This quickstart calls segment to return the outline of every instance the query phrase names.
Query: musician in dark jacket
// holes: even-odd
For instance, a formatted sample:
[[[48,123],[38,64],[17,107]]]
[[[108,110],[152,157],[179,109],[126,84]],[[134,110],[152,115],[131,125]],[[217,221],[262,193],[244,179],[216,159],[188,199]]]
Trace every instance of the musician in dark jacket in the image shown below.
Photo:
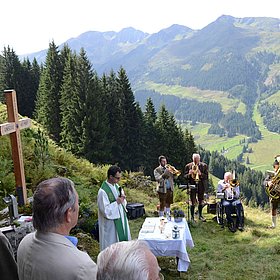
[[[3,280],[18,280],[17,266],[16,262],[14,258],[14,255],[12,247],[5,235],[0,231],[0,251],[1,255],[0,260],[0,278]]]
[[[167,216],[170,216],[170,206],[173,202],[174,179],[178,177],[173,175],[171,171],[167,164],[167,160],[165,156],[161,155],[160,157],[159,155],[159,166],[154,169],[154,176],[157,183],[157,191],[159,198],[160,203],[159,216],[160,217],[164,216],[164,212],[165,210]]]
[[[268,227],[272,229],[276,228],[277,209],[279,205],[280,201],[280,197],[279,199],[275,199],[270,197],[271,209],[271,216],[272,222],[271,226]],[[264,182],[264,186],[267,187],[271,187],[272,185],[272,179],[275,175],[279,168],[280,155],[279,155],[275,157],[275,160],[273,164],[274,172],[269,173],[265,179]]]
[[[193,161],[193,162],[188,163],[185,167],[185,171],[184,176],[187,180],[190,190],[191,208],[190,206],[191,218],[191,222],[195,222],[194,216],[195,208],[196,201],[198,200],[198,210],[199,218],[200,220],[205,222],[206,221],[202,214],[203,205],[204,199],[204,194],[207,188],[208,184],[208,165],[200,161],[200,155],[196,153],[194,153],[192,157]]]

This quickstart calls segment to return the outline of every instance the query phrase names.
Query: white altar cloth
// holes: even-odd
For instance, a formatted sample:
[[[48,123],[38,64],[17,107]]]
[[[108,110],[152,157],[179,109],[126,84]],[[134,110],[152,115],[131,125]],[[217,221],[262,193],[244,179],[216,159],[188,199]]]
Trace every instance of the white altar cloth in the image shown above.
[[[161,234],[160,227],[160,218],[156,217],[157,218],[146,218],[139,233],[138,239],[146,241],[147,244],[155,256],[176,256],[178,259],[178,271],[187,271],[190,261],[187,251],[186,247],[193,248],[194,244],[188,225],[185,218],[180,223],[175,223],[173,217],[171,221],[165,221],[165,225],[163,230]],[[172,239],[172,230],[175,224],[180,231],[180,237],[177,239]]]

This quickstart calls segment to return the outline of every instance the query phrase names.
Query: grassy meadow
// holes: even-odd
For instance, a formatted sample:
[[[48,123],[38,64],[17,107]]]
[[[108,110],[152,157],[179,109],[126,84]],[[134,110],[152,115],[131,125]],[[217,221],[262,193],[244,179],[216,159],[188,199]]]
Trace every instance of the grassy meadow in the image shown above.
[[[190,229],[195,245],[194,249],[187,249],[191,262],[188,272],[179,274],[177,270],[176,259],[172,257],[158,257],[159,264],[166,279],[276,279],[280,279],[280,272],[278,265],[280,257],[279,228],[275,230],[270,230],[266,228],[270,223],[270,213],[257,209],[245,207],[245,232],[230,233],[227,229],[222,229],[213,219],[215,215],[207,213],[205,206],[203,215],[208,219],[206,223],[199,222],[194,225],[190,225]],[[49,163],[45,166],[34,166],[34,139],[28,136],[29,132],[23,139],[23,146],[25,162],[25,171],[28,184],[29,196],[32,196],[32,191],[40,180],[60,175],[73,179],[80,198],[80,215],[78,227],[71,233],[78,236],[80,248],[86,250],[95,262],[99,251],[99,243],[89,234],[97,218],[97,211],[96,196],[101,183],[105,179],[108,166],[95,166],[84,160],[78,159],[49,141]],[[144,204],[147,216],[157,216],[156,207],[158,203],[158,199],[153,182],[144,183],[140,185],[141,180],[131,173],[124,173],[121,183],[126,193],[128,202],[139,202]],[[185,191],[181,191],[176,188],[174,195],[175,201],[174,206],[178,206],[186,212],[187,206],[187,199]],[[133,239],[137,237],[145,217],[129,221]],[[0,137],[1,154],[9,158],[10,150],[9,138],[6,136]],[[13,189],[14,183],[12,172],[8,174],[9,178],[0,178],[5,185],[9,184]],[[0,106],[0,115],[1,123],[6,119],[3,113],[4,106]],[[214,186],[219,178],[213,178]],[[202,124],[200,129],[208,130]]]
[[[191,262],[187,272],[178,273],[175,257],[158,257],[158,261],[165,279],[214,279],[212,280],[221,279],[225,280],[229,279],[280,279],[280,271],[278,268],[280,253],[280,246],[279,239],[280,229],[271,230],[266,228],[270,223],[270,214],[261,210],[251,208],[244,206],[245,218],[245,230],[242,232],[231,233],[227,228],[222,228],[216,223],[214,214],[207,214],[206,207],[203,209],[207,222],[199,222],[194,225],[190,225],[190,229],[195,245],[192,249],[186,248]],[[150,198],[150,204],[146,203],[143,196],[141,202],[144,202],[147,216],[156,216],[155,209],[157,201],[156,197]],[[145,217],[135,220],[131,220],[130,225],[133,239],[137,237]],[[182,201],[174,204],[186,207],[185,203]]]
[[[201,102],[209,101],[213,101],[221,104],[223,112],[226,113],[233,110],[244,114],[246,110],[246,105],[238,100],[237,99],[229,98],[228,93],[221,91],[202,90],[192,87],[172,86],[150,82],[147,82],[140,87],[143,88],[154,90],[163,94],[167,94],[194,99]],[[251,153],[244,153],[243,160],[245,165],[245,160],[248,155],[250,164],[246,165],[252,169],[264,172],[271,168],[271,164],[275,155],[279,154],[280,138],[279,134],[268,131],[264,125],[261,117],[257,111],[256,106],[254,112],[253,120],[255,120],[262,134],[262,139],[256,143],[251,143],[247,146],[254,151]],[[238,155],[242,152],[243,144],[240,144],[240,140],[246,139],[248,137],[244,135],[238,135],[232,138],[224,137],[220,137],[216,135],[208,135],[207,132],[211,124],[202,123],[198,123],[193,126],[189,124],[181,126],[187,128],[193,135],[196,143],[200,145],[204,148],[211,151],[215,150],[220,151],[225,150],[224,155],[230,159],[236,159]],[[266,99],[270,103],[275,103],[280,107],[280,90]],[[274,68],[272,67],[269,73],[268,83],[279,71],[279,66],[275,66]]]
[[[177,85],[173,85],[171,86],[163,84],[158,84],[151,82],[146,82],[142,87],[146,89],[154,90],[162,94],[166,94],[173,95],[183,98],[187,98],[194,99],[201,102],[210,101],[216,102],[221,104],[223,112],[225,113],[229,111],[235,110],[241,113],[245,113],[246,109],[246,105],[237,99],[229,98],[228,93],[221,91],[203,90],[193,87],[185,87]]]

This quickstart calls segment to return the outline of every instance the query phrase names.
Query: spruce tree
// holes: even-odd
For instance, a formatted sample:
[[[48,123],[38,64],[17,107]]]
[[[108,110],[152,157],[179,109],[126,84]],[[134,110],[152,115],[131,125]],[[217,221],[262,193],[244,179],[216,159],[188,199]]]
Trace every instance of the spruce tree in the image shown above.
[[[39,84],[40,74],[40,68],[36,60],[34,59],[32,65],[30,62],[28,58],[23,61],[22,65],[23,69],[23,82],[21,98],[21,103],[19,103],[19,110],[21,114],[25,116],[32,117],[35,109],[35,101],[38,88]]]
[[[117,82],[117,78],[115,72],[111,70],[109,76],[102,75],[102,87],[104,91],[106,102],[106,111],[108,115],[109,127],[108,139],[110,139],[112,147],[111,150],[111,155],[109,161],[113,164],[118,164],[122,167],[124,166],[123,161],[123,155],[125,151],[123,151],[125,134],[124,133],[124,122],[123,120],[124,116],[122,108],[122,101],[123,97],[122,93],[119,89],[119,83]]]
[[[14,50],[8,46],[7,49],[5,46],[4,48],[2,61],[0,65],[0,74],[1,72],[0,79],[0,84],[2,88],[2,90],[12,89],[16,90],[17,94],[17,99],[19,112],[21,113],[21,106],[23,106],[24,99],[22,95],[23,95],[23,79],[24,81],[23,69],[19,59]],[[4,100],[4,96],[3,95],[2,100],[3,101]]]
[[[62,146],[69,151],[75,154],[79,152],[79,147],[81,144],[81,138],[82,132],[80,114],[81,108],[81,104],[79,94],[79,85],[77,75],[77,59],[76,54],[72,54],[73,53],[68,53],[68,58],[65,62],[65,66],[61,91],[60,104],[61,122],[61,126],[60,141]]]
[[[94,163],[98,163],[102,164],[106,163],[110,163],[111,141],[108,136],[110,126],[109,128],[108,115],[106,109],[106,100],[102,85],[96,73],[92,70],[92,66],[87,57],[84,49],[81,49],[78,61],[78,72],[79,88],[81,104],[81,112],[83,112],[82,129],[82,144],[80,153],[84,155],[89,160]]]
[[[161,138],[160,140],[158,129],[156,125],[157,115],[154,105],[151,98],[148,98],[145,106],[144,119],[144,142],[145,148],[144,146],[145,156],[144,164],[145,168],[145,173],[151,176],[153,175],[153,171],[156,166],[157,166],[158,162],[158,158],[161,152],[160,148],[161,146]]]
[[[184,167],[186,163],[187,148],[183,132],[176,122],[174,116],[169,113],[166,109],[164,105],[160,109],[157,120],[156,125],[159,131],[160,138],[159,142],[161,150],[161,154],[165,155],[172,165],[175,165],[175,167],[183,172]]]
[[[60,93],[62,82],[63,70],[60,59],[58,48],[54,42],[50,42],[45,64],[40,79],[39,87],[37,95],[36,106],[36,114],[35,114],[37,121],[43,125],[54,140],[59,141],[60,139],[60,134],[61,130],[60,125],[61,120],[60,107]]]
[[[123,146],[122,147],[123,153],[122,157],[123,164],[123,168],[127,170],[136,170],[141,164],[139,161],[140,155],[139,146],[141,142],[141,128],[143,125],[143,119],[137,111],[135,100],[128,78],[124,69],[120,67],[117,80],[120,100],[121,102],[121,110],[123,117],[123,128],[124,138],[122,142]]]

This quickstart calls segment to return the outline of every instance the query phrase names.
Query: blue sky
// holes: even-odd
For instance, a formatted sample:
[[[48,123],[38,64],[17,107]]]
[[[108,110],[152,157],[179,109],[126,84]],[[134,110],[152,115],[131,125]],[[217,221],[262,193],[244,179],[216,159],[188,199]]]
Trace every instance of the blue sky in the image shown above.
[[[30,53],[48,48],[49,42],[53,40],[58,45],[70,38],[75,37],[87,31],[119,31],[123,28],[130,26],[148,33],[154,33],[173,24],[181,24],[189,27],[193,29],[201,29],[224,14],[236,17],[272,17],[279,18],[279,0],[273,0],[191,0],[79,0],[17,0],[7,1],[1,1],[0,8],[1,8],[0,25],[0,50],[3,51],[4,46],[9,46],[13,48],[17,55]]]

